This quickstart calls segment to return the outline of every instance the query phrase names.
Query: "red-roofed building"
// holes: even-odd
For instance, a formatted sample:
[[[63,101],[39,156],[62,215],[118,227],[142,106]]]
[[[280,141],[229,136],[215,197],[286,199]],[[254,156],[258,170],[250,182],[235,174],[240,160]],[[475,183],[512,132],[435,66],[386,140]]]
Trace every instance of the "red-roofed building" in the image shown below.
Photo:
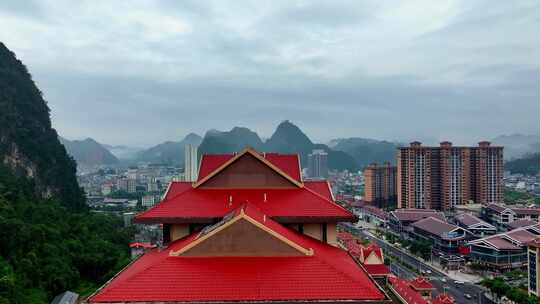
[[[203,156],[197,183],[172,183],[162,202],[137,216],[134,221],[163,224],[165,247],[149,251],[131,264],[89,298],[89,303],[176,303],[229,302],[243,303],[272,302],[302,303],[323,302],[390,303],[385,294],[347,252],[337,246],[335,224],[341,220],[354,220],[354,216],[346,210],[336,205],[328,188],[322,183],[308,185],[300,178],[298,156],[261,153],[248,148],[240,153],[232,155]]]
[[[433,299],[432,304],[454,304],[455,302],[454,298],[446,293],[442,293],[438,295]]]
[[[423,297],[427,299],[431,298],[432,294],[432,291],[436,290],[435,289],[435,288],[427,278],[423,277],[418,277],[410,281],[410,286],[416,291],[420,293]]]
[[[350,255],[354,257],[358,262],[366,271],[369,275],[384,285],[387,283],[387,279],[390,274],[390,270],[384,263],[384,257],[381,248],[374,244],[370,244],[366,246],[362,246],[349,232],[339,232],[338,237],[344,247],[348,250]]]
[[[446,294],[440,294],[432,300],[432,291],[435,289],[428,279],[422,277],[418,277],[412,280],[407,280],[391,276],[389,279],[389,288],[400,301],[401,303],[408,304],[454,304],[454,299]]]
[[[389,288],[400,301],[401,303],[410,304],[430,304],[426,299],[424,299],[422,295],[413,289],[410,285],[409,281],[400,278],[394,277],[389,277],[389,284],[390,282]]]

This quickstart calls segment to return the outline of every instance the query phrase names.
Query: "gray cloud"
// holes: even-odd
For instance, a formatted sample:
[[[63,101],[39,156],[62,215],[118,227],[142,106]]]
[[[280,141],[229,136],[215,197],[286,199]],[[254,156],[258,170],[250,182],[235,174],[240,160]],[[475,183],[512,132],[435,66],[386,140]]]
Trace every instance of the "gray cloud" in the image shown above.
[[[448,1],[417,1],[383,4],[379,1],[341,1],[337,2],[301,1],[236,1],[232,2],[196,1],[131,2],[127,3],[54,1],[21,6],[18,1],[3,1],[0,7],[0,39],[26,63],[52,108],[53,124],[67,138],[93,137],[107,143],[146,145],[179,138],[192,131],[203,133],[210,128],[227,129],[237,125],[249,127],[268,137],[279,122],[285,119],[293,120],[314,139],[325,140],[336,137],[361,136],[405,141],[414,138],[449,139],[456,142],[468,143],[506,133],[540,133],[540,125],[535,117],[540,109],[540,41],[534,37],[540,24],[540,11],[536,2]]]

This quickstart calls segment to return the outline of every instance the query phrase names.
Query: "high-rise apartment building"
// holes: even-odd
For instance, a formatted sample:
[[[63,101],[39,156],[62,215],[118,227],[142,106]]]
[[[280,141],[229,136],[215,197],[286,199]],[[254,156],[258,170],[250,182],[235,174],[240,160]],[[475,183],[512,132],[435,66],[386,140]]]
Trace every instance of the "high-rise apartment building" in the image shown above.
[[[134,193],[137,191],[136,188],[136,180],[131,178],[122,178],[117,181],[117,186],[118,190],[123,191],[130,193]]]
[[[185,160],[184,181],[186,181],[193,182],[197,180],[198,169],[197,158],[197,146],[191,145],[192,144],[189,144],[185,145]]]
[[[364,177],[365,189],[364,201],[369,204],[373,204],[379,207],[385,208],[391,206],[395,206],[397,197],[396,193],[397,173],[397,166],[392,166],[386,161],[383,166],[379,166],[376,164],[369,165],[363,172]]]
[[[527,252],[528,262],[528,291],[530,295],[540,296],[540,283],[538,274],[540,271],[539,266],[540,268],[540,240],[537,239],[529,243]]]
[[[398,208],[423,208],[449,210],[458,205],[466,204],[472,201],[484,204],[502,202],[503,152],[503,147],[491,146],[489,142],[483,141],[476,147],[464,147],[452,146],[452,143],[446,141],[441,143],[439,147],[423,147],[420,142],[412,142],[409,147],[398,148],[397,157],[397,186]]]
[[[311,154],[308,155],[308,171],[309,177],[314,178],[323,178],[328,177],[328,164],[327,166],[328,158],[328,153],[321,149],[314,149]]]

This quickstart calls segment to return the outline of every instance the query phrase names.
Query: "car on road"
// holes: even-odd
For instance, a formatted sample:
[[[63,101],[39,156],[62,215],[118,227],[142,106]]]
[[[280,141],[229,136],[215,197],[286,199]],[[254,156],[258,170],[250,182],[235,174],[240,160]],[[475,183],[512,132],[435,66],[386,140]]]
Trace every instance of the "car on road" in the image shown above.
[[[446,283],[447,282],[446,278],[441,278],[440,280],[441,282]]]
[[[466,293],[465,295],[464,293],[465,298],[470,299],[472,299],[472,296],[470,294]]]
[[[463,281],[456,280],[455,279],[454,284],[460,285],[465,283]]]

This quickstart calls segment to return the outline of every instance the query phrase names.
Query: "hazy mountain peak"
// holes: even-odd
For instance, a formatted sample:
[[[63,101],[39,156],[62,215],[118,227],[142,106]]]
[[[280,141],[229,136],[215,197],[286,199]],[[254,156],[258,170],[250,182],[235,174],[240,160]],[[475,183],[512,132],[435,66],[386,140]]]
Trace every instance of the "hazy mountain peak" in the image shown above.
[[[279,142],[283,143],[287,142],[301,146],[310,145],[314,144],[300,128],[288,120],[285,120],[278,125],[275,131],[271,137],[267,142],[271,145],[275,145],[279,143]]]
[[[109,150],[92,138],[86,138],[82,140],[69,140],[59,136],[59,140],[65,147],[67,151],[76,161],[79,168],[90,168],[102,165],[107,165],[116,164],[120,161]]]
[[[202,137],[195,133],[190,133],[186,135],[182,141],[185,144],[199,145],[201,143],[202,139]]]

